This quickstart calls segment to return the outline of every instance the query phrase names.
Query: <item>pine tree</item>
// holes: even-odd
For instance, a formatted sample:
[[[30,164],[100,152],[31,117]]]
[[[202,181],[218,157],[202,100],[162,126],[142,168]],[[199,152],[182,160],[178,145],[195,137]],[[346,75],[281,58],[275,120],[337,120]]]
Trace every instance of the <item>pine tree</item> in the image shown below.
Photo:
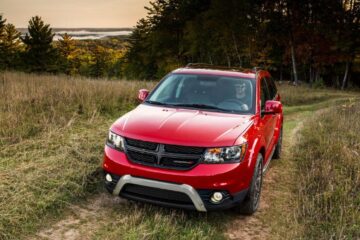
[[[57,46],[61,58],[61,62],[60,67],[61,67],[61,71],[67,73],[65,74],[73,75],[77,73],[80,66],[80,63],[78,57],[79,53],[77,48],[76,47],[75,39],[74,41],[71,36],[66,33],[65,34],[60,37],[62,37],[58,42]]]
[[[3,46],[4,39],[4,35],[6,19],[5,18],[4,20],[2,15],[0,15],[0,70],[5,68],[4,60],[6,57],[4,53],[4,44]]]
[[[20,37],[21,33],[17,31],[14,25],[12,24],[7,24],[4,29],[3,39],[2,43],[3,51],[5,58],[3,58],[3,63],[6,69],[7,68],[14,68],[18,66],[19,61],[19,57],[21,49],[21,44]]]
[[[60,54],[64,56],[68,56],[76,49],[75,42],[72,38],[71,36],[66,33],[63,35],[62,35],[60,40],[59,41],[59,48]]]
[[[110,55],[107,49],[103,47],[98,45],[92,51],[92,57],[93,61],[90,67],[90,75],[97,78],[106,76],[110,67]]]
[[[0,15],[0,42],[1,42],[4,32],[6,20],[5,18],[4,20],[2,15]]]
[[[28,70],[35,72],[53,72],[57,70],[56,64],[57,56],[55,49],[52,44],[54,34],[53,34],[49,24],[45,24],[40,16],[34,16],[29,22],[28,33],[22,40],[26,46],[25,62],[27,63]]]

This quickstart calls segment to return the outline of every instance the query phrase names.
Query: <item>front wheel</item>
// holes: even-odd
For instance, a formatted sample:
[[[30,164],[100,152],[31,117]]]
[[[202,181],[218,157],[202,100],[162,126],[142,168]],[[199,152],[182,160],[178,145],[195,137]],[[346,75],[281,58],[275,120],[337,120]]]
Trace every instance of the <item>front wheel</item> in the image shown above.
[[[256,164],[253,177],[252,180],[249,190],[243,202],[239,207],[238,205],[238,212],[242,214],[250,215],[254,214],[257,210],[259,206],[261,190],[263,177],[263,172],[262,174],[263,166],[263,156],[259,153]]]

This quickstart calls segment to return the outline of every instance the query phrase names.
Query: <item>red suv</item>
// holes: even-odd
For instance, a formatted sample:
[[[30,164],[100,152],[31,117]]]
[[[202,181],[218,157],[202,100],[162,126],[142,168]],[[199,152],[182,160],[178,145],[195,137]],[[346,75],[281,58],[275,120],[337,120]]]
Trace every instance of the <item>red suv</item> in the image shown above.
[[[234,207],[244,214],[253,214],[258,209],[263,176],[272,158],[279,158],[281,151],[283,114],[279,96],[274,82],[267,71],[259,70],[241,70],[203,65],[191,64],[184,68],[178,69],[167,75],[152,91],[140,90],[138,97],[142,102],[138,107],[121,117],[111,126],[105,149],[103,168],[105,172],[106,189],[114,195],[134,200],[163,205],[164,206],[205,211]]]

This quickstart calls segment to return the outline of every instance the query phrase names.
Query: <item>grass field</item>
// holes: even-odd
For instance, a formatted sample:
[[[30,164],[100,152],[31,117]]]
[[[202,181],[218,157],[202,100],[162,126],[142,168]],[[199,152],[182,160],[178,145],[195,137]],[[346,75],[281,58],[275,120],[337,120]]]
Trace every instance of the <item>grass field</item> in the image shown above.
[[[78,197],[85,197],[89,192],[94,192],[99,181],[98,176],[104,143],[108,129],[113,120],[128,110],[134,107],[137,102],[136,97],[137,90],[142,87],[152,88],[153,83],[137,82],[127,82],[93,81],[85,79],[73,79],[65,77],[31,75],[19,73],[5,73],[0,75],[0,217],[0,238],[11,239],[34,231],[48,215],[55,215],[70,202],[76,201]]]
[[[298,145],[295,152],[295,158],[297,170],[296,183],[294,191],[297,196],[297,204],[296,213],[297,219],[300,225],[304,226],[302,234],[306,239],[360,239],[360,233],[360,134],[360,102],[350,101],[341,105],[322,112],[314,117],[304,128]]]
[[[155,83],[135,81],[115,81],[80,79],[74,79],[64,76],[43,76],[6,72],[0,75],[0,239],[16,239],[28,236],[61,217],[68,207],[103,191],[101,186],[100,167],[104,142],[110,124],[117,118],[138,104],[136,98],[138,89],[143,88],[151,89]],[[356,155],[359,151],[359,139],[355,131],[347,130],[356,128],[359,133],[359,103],[352,102],[330,111],[326,111],[306,125],[295,159],[292,166],[297,170],[295,175],[290,178],[289,185],[277,191],[293,191],[291,197],[294,208],[285,210],[300,227],[296,233],[298,238],[307,238],[356,237],[359,230],[359,167]],[[137,204],[126,203],[127,205],[112,206],[108,216],[98,222],[99,227],[90,237],[96,239],[111,239],[118,237],[125,239],[222,239],[227,226],[237,218],[234,214],[221,212],[204,215]],[[285,119],[290,118],[285,128],[289,131],[296,127],[298,120],[295,116],[302,118],[310,118],[313,113],[322,108],[335,106],[356,94],[329,90],[313,90],[306,88],[281,85],[280,90],[286,113]],[[277,208],[268,210],[268,215],[280,217],[282,209]],[[274,171],[286,169],[286,163],[279,161],[274,164]],[[276,227],[281,221],[274,221],[270,225]],[[285,236],[280,232],[275,232],[276,236]],[[334,161],[342,155],[341,161]],[[289,161],[294,158],[288,154]],[[302,182],[298,185],[290,183]],[[350,114],[357,111],[357,115]]]

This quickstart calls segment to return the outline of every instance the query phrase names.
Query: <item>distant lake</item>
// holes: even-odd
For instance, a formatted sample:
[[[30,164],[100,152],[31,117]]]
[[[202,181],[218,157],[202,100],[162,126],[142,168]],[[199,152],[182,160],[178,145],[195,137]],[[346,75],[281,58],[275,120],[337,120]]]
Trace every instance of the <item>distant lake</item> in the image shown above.
[[[54,28],[52,29],[55,34],[54,39],[55,41],[61,39],[61,35],[65,34],[66,33],[76,40],[91,40],[100,39],[108,37],[125,36],[127,36],[131,34],[132,30],[131,28]],[[22,32],[22,36],[23,36],[27,33],[27,29],[25,28],[19,28],[18,31]]]

